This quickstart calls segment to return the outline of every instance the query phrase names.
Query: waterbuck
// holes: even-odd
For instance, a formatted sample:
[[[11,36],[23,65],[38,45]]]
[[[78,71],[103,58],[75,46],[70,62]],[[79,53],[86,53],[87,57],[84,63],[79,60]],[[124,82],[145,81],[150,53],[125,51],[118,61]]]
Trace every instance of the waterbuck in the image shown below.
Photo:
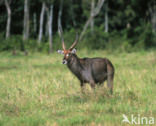
[[[63,50],[58,50],[58,53],[63,54],[64,56],[62,63],[65,64],[67,64],[67,66],[74,75],[79,79],[82,91],[83,93],[83,88],[85,83],[89,83],[92,88],[95,88],[95,84],[102,84],[106,79],[107,81],[107,85],[110,90],[111,94],[113,93],[113,84],[114,72],[114,68],[111,62],[106,58],[79,58],[76,54],[76,49],[74,48],[76,45],[78,41],[78,34],[75,41],[69,49],[66,49],[66,48],[63,37],[62,32],[63,31],[60,31],[60,35],[62,42],[62,46]]]

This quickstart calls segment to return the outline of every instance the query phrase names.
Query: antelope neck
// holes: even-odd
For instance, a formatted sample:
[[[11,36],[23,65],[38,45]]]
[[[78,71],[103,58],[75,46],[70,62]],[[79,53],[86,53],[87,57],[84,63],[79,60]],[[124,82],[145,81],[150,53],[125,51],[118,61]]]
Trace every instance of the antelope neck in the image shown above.
[[[72,54],[72,55],[67,64],[68,68],[74,73],[79,71],[76,71],[82,69],[81,63],[80,63],[79,59],[76,54]]]

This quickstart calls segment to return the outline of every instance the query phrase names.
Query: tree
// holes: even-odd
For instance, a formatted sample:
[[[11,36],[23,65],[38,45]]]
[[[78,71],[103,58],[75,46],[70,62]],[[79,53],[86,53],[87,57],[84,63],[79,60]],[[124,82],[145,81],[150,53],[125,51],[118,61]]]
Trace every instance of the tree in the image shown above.
[[[58,19],[58,33],[59,31],[59,27],[62,26],[61,23],[62,12],[63,6],[63,0],[61,0],[59,8]]]
[[[10,37],[10,33],[11,19],[11,11],[10,4],[11,0],[10,1],[6,0],[5,0],[5,4],[7,11],[8,16],[7,20],[6,31],[6,38]]]
[[[152,25],[153,32],[156,32],[156,3],[154,0],[153,2],[149,2],[148,7],[149,14],[150,18],[150,21]]]
[[[33,31],[35,35],[37,31],[37,18],[36,20],[37,17],[35,12],[33,15]]]
[[[48,27],[49,25],[49,53],[52,53],[52,43],[53,45],[52,41],[52,37],[53,39],[52,35],[53,31],[52,32],[53,25],[52,27],[53,19],[53,5],[50,6],[49,20]]]
[[[74,7],[73,1],[72,0],[70,1],[71,3],[70,7],[71,17],[72,23],[74,27],[77,25],[75,20]]]
[[[46,6],[45,2],[42,2],[42,7],[40,15],[40,24],[39,31],[38,40],[38,44],[40,44],[42,39],[43,30],[43,26],[44,16]]]
[[[29,5],[29,0],[25,0],[24,5],[24,25],[23,36],[23,40],[27,40],[29,37],[29,7],[28,3]]]
[[[94,8],[92,16],[91,14],[89,18],[87,21],[84,26],[82,31],[80,35],[80,41],[83,37],[85,32],[88,27],[89,23],[90,24],[94,17],[98,15],[102,7],[105,0],[99,0],[97,4],[96,8]]]
[[[108,0],[106,0],[105,7],[105,32],[108,32]]]
[[[92,0],[91,5],[91,17],[93,17],[90,24],[91,26],[91,30],[93,34],[94,28],[94,16],[93,18],[94,14],[95,2],[95,0]]]

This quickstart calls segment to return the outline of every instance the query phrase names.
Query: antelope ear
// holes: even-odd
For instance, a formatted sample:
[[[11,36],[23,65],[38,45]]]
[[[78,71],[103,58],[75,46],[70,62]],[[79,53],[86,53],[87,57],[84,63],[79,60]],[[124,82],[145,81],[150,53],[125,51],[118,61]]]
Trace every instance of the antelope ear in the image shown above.
[[[56,51],[60,54],[64,54],[64,52],[65,51],[61,50]]]
[[[72,49],[71,53],[74,54],[76,53],[76,49],[74,49],[76,48]]]

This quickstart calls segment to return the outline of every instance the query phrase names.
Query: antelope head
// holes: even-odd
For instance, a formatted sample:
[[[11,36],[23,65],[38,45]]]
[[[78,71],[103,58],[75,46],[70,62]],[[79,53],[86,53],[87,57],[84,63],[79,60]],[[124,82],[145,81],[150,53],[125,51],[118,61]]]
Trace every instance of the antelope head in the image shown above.
[[[61,38],[62,44],[62,46],[63,50],[58,50],[57,52],[64,55],[63,61],[62,62],[63,64],[67,64],[68,62],[71,58],[73,54],[76,54],[76,49],[74,47],[77,45],[78,41],[78,34],[76,34],[76,38],[74,42],[69,49],[66,49],[65,42],[64,44],[64,39],[62,34],[62,30],[63,29],[59,28],[59,34]]]

